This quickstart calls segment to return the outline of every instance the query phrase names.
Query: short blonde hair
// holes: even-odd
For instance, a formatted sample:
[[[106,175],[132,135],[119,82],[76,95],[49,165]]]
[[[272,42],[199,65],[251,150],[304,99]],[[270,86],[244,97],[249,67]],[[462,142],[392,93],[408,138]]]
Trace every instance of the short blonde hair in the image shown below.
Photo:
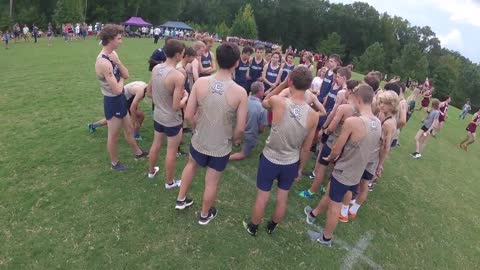
[[[378,95],[377,98],[377,102],[379,105],[382,104],[388,105],[392,107],[392,113],[395,114],[398,112],[399,108],[399,98],[398,94],[393,91],[384,91]]]
[[[196,41],[192,46],[193,50],[198,53],[199,50],[203,48],[204,50],[206,47],[206,46],[204,42],[200,41]]]
[[[436,110],[438,110],[439,109],[440,101],[439,99],[435,98],[433,100],[432,98],[431,107]]]

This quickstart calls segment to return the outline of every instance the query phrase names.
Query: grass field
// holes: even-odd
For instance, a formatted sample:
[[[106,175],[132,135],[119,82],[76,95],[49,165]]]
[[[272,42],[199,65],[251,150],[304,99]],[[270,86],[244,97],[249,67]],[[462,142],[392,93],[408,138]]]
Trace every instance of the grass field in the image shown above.
[[[456,145],[465,135],[466,121],[457,120],[458,110],[452,108],[446,124],[436,140],[431,140],[421,160],[413,160],[409,155],[414,149],[413,136],[420,127],[421,113],[415,114],[401,134],[401,147],[395,149],[386,165],[385,174],[354,222],[339,224],[336,234],[337,243],[330,249],[310,241],[306,231],[320,229],[306,224],[303,219],[303,207],[308,204],[315,205],[319,200],[305,200],[291,193],[287,217],[273,236],[267,235],[262,227],[258,236],[253,238],[244,231],[240,221],[250,215],[256,193],[255,184],[257,157],[263,146],[263,139],[250,159],[230,164],[224,174],[216,205],[219,210],[219,216],[206,227],[198,225],[195,212],[199,210],[203,188],[203,170],[195,179],[190,194],[196,202],[192,208],[183,212],[173,210],[177,190],[167,191],[163,188],[163,176],[152,181],[146,180],[147,161],[135,162],[124,140],[120,140],[120,158],[132,168],[123,174],[110,170],[106,147],[106,129],[99,128],[94,135],[88,133],[86,124],[103,116],[102,98],[94,71],[95,59],[101,48],[96,41],[65,43],[58,38],[50,48],[42,38],[38,44],[12,44],[10,50],[0,49],[0,71],[2,84],[0,94],[0,268],[5,269],[306,269],[472,269],[478,268],[480,253],[480,211],[477,206],[480,174],[480,144],[474,144],[468,153],[456,149]],[[118,52],[130,72],[131,80],[148,80],[147,60],[156,46],[148,39],[126,39]],[[148,116],[141,133],[147,139],[139,144],[144,149],[149,149],[153,134],[152,121]],[[292,188],[297,190],[309,187],[310,180],[305,178]],[[176,175],[180,177],[186,158],[179,158]],[[149,102],[142,102],[143,111],[149,111]],[[317,221],[317,226],[324,226],[324,216]],[[272,203],[267,212],[267,218],[272,211]],[[163,153],[159,161],[163,165]]]

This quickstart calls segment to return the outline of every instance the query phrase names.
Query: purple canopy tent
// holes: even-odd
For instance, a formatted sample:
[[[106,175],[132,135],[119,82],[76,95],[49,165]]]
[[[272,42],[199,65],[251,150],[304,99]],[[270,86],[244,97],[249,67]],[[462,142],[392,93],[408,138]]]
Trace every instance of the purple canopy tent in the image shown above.
[[[153,25],[143,20],[143,18],[139,17],[131,17],[130,19],[122,23],[122,25],[140,26],[151,26]]]

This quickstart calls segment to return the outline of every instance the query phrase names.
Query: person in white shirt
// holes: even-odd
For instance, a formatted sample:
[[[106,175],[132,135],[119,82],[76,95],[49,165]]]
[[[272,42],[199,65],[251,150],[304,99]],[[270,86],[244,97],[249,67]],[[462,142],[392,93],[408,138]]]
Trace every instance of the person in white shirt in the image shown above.
[[[153,29],[154,44],[157,44],[158,43],[158,39],[160,38],[161,31],[159,27],[155,27],[154,31]]]
[[[317,95],[319,94],[323,81],[323,80],[328,69],[325,66],[317,71],[317,76],[313,79],[311,87],[312,92]]]
[[[25,24],[23,28],[23,36],[25,41],[29,41],[29,29],[27,25]]]

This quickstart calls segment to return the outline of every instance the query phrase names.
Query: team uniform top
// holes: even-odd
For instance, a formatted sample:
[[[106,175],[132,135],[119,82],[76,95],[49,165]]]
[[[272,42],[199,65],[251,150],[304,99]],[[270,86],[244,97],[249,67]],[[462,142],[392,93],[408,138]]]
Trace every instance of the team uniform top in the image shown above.
[[[295,65],[294,64],[292,65],[285,64],[283,68],[283,71],[281,76],[281,80],[282,82],[285,81],[285,80],[290,72],[295,68]]]
[[[335,143],[340,135],[344,122],[344,120],[342,120],[337,124],[336,128],[329,136],[326,143],[329,148],[332,148]],[[353,106],[352,107],[352,116],[358,116]]]
[[[144,92],[144,96],[146,90],[147,84],[141,81],[134,81],[124,86],[124,94],[126,99],[129,100],[135,98],[135,94],[134,87],[139,86],[140,86],[145,89]]]
[[[212,57],[211,52],[208,52],[206,57],[204,54],[202,54],[201,59],[201,63],[203,68],[208,68],[212,66]],[[205,73],[201,73],[200,76],[201,77],[209,76],[210,74]]]
[[[254,58],[250,65],[250,69],[249,71],[251,80],[254,81],[261,77],[264,66],[264,61],[263,57],[259,63],[256,62],[255,58]]]
[[[380,120],[375,117],[370,118],[363,116],[359,116],[363,122],[367,132],[364,138],[358,142],[352,142],[349,138],[344,147],[340,157],[336,162],[335,166],[332,172],[332,176],[339,182],[348,186],[355,186],[359,183],[368,164],[374,159],[375,151],[379,144],[382,132]],[[376,154],[378,157],[378,152]]]
[[[187,70],[185,66],[183,66],[182,62],[179,62],[176,67],[177,70],[182,70],[185,72],[186,76],[184,86],[185,90],[190,94],[191,90],[191,86],[193,85],[193,73],[188,71]]]
[[[196,121],[194,133],[191,140],[193,148],[197,151],[205,155],[216,157],[223,157],[229,154],[232,150],[233,129],[236,122],[236,109],[230,106],[228,103],[226,94],[230,86],[234,83],[233,80],[218,80],[213,77],[209,77],[209,94],[198,102],[198,118]]]
[[[473,117],[472,122],[467,126],[466,130],[471,133],[474,134],[476,133],[476,129],[477,129],[478,122],[480,122],[480,114],[477,114],[477,115]]]
[[[238,67],[235,70],[235,82],[244,88],[246,88],[247,78],[247,74],[249,67],[249,61],[244,62],[240,59]]]
[[[308,133],[307,123],[307,119],[310,106],[307,104],[298,105],[293,103],[288,97],[286,100],[286,108],[283,117],[279,123],[273,123],[269,137],[267,138],[265,146],[262,153],[266,159],[275,164],[282,165],[288,165],[298,162],[300,158],[300,149]]]
[[[114,94],[112,89],[111,87],[106,80],[106,78],[97,76],[98,81],[99,80],[101,91],[104,96],[111,97],[120,96],[115,94]],[[117,82],[119,82],[121,77],[120,69],[119,68],[117,64],[116,64],[112,61],[110,59],[107,55],[103,54],[100,57],[106,59],[111,63],[113,71],[113,74],[116,79]]]
[[[340,87],[334,90],[332,85],[332,89],[328,92],[325,109],[326,109],[327,115],[330,114],[334,107],[338,93],[344,88]]]
[[[320,89],[319,100],[322,101],[327,96],[333,85],[333,81],[334,75],[333,71],[329,70],[326,75],[324,79]]]
[[[445,104],[442,106],[440,106],[439,111],[440,109],[440,113],[439,120],[440,122],[444,122],[445,121],[445,117],[448,111],[449,104]]]
[[[166,88],[165,84],[165,80],[168,75],[171,71],[175,70],[175,68],[168,66],[164,64],[156,65],[152,71],[153,76],[152,83],[152,96],[153,102],[155,106],[153,117],[154,121],[166,127],[175,127],[180,125],[183,123],[181,111],[177,111],[173,109],[173,93]]]
[[[273,69],[271,66],[271,63],[269,63],[267,68],[266,77],[267,81],[268,81],[271,83],[275,83],[276,80],[280,70],[280,66],[277,67],[277,69]],[[265,83],[264,82],[265,89],[269,89],[270,87],[271,86]]]

